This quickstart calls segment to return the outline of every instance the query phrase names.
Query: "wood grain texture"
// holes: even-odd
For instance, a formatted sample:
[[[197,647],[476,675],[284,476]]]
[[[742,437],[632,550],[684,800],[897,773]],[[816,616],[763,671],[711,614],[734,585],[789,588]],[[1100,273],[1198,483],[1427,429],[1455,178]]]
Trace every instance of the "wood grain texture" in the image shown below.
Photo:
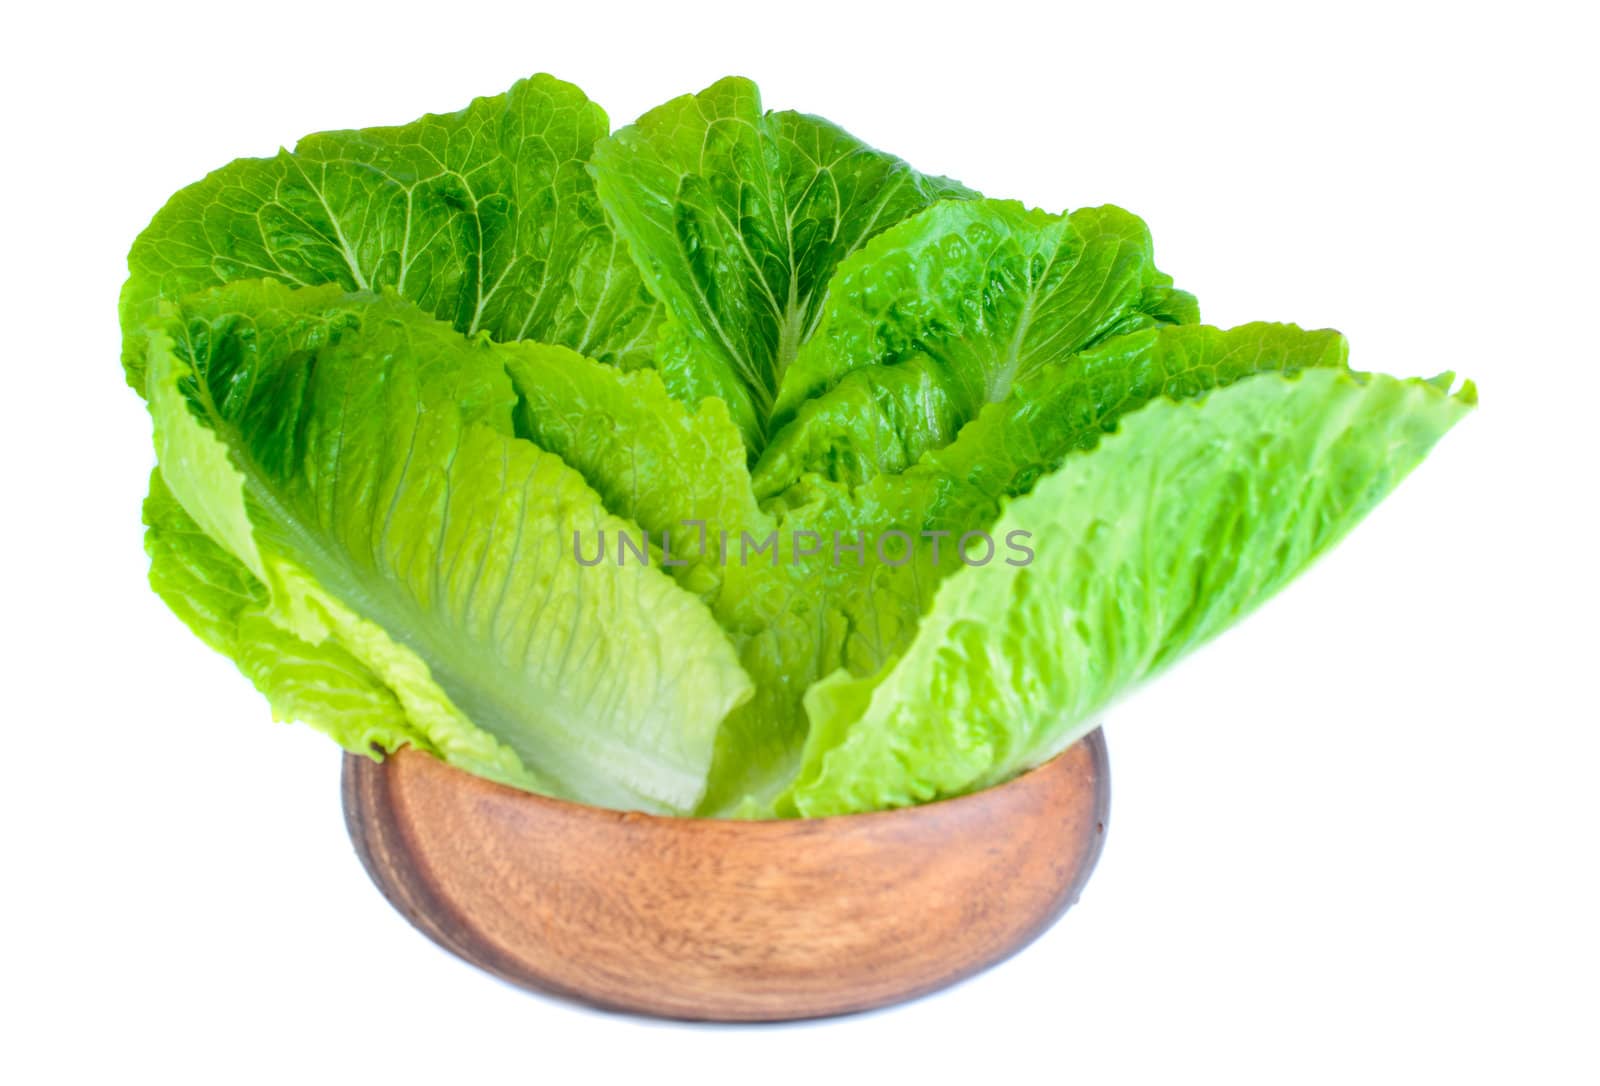
[[[1002,960],[1039,936],[1076,899],[1099,854],[1108,811],[1109,787],[1104,740],[1097,731],[1047,764],[995,789],[917,808],[821,819],[759,822],[664,818],[576,805],[507,788],[451,768],[428,755],[405,750],[382,763],[347,755],[342,783],[346,821],[357,852],[381,891],[414,925],[454,954],[515,984],[614,1010],[694,1020],[771,1021],[836,1015],[896,1003],[946,986]]]

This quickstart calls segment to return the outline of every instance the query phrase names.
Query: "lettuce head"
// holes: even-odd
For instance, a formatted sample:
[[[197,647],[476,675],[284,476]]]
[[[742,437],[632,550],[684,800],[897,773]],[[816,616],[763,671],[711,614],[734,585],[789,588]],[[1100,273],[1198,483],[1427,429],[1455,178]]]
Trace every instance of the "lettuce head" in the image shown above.
[[[920,803],[987,787],[1043,762],[1085,734],[1111,700],[1240,618],[1330,547],[1397,484],[1476,400],[1472,384],[1352,372],[1340,334],[1262,322],[1224,330],[1200,324],[1197,302],[1157,268],[1145,224],[1116,206],[1048,213],[921,173],[816,116],[764,110],[754,84],[736,77],[671,101],[621,129],[572,85],[540,75],[458,111],[396,127],[319,133],[270,158],[236,160],[173,196],[134,243],[120,304],[125,378],[149,406],[158,461],[144,508],[151,585],[203,641],[234,660],[281,717],[314,725],[352,752],[379,758],[407,744],[499,782],[580,802],[679,815],[820,816]]]

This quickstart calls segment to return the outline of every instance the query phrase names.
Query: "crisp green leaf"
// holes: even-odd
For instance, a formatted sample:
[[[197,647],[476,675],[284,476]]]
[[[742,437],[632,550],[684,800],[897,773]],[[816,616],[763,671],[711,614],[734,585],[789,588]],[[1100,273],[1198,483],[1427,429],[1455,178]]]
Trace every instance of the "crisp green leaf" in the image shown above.
[[[199,289],[266,276],[297,285],[339,284],[347,290],[393,290],[466,333],[486,331],[497,340],[532,339],[566,345],[595,358],[631,367],[648,362],[658,314],[626,251],[606,223],[585,167],[592,149],[609,128],[605,113],[571,85],[541,74],[450,115],[429,115],[404,126],[318,133],[268,159],[239,159],[175,194],[133,245],[122,300],[124,362],[131,383],[142,390],[144,345],[139,331],[162,299],[177,301]]]
[[[216,651],[232,656],[237,648],[239,618],[245,611],[266,606],[268,599],[265,586],[239,560],[212,540],[193,520],[167,489],[158,468],[151,472],[148,494],[142,507],[146,551],[151,563],[149,578],[152,588],[196,635]]]
[[[740,436],[722,400],[712,397],[693,409],[670,395],[655,371],[624,372],[577,357],[562,348],[514,343],[501,351],[518,393],[517,432],[580,471],[612,512],[639,525],[636,541],[647,531],[653,561],[704,600],[729,638],[755,688],[750,700],[732,710],[719,729],[703,812],[764,811],[796,770],[806,728],[801,698],[808,683],[844,662],[845,618],[830,603],[830,571],[809,558],[796,561],[792,524],[780,533],[778,521],[757,506]],[[609,561],[618,553],[619,540],[604,541]],[[595,556],[597,540],[584,540],[586,559]]]
[[[779,434],[756,468],[755,488],[779,515],[780,567],[737,571],[718,615],[726,627],[757,631],[741,639],[741,662],[757,683],[757,696],[726,723],[706,801],[714,811],[765,812],[795,768],[808,723],[800,700],[808,686],[838,668],[869,675],[906,648],[940,580],[961,565],[955,546],[965,532],[988,528],[998,513],[1001,493],[1017,493],[1126,408],[1167,387],[1150,380],[1164,366],[1174,395],[1181,380],[1232,379],[1227,353],[1240,374],[1265,365],[1293,366],[1308,349],[1295,339],[1280,356],[1263,362],[1261,344],[1206,347],[1198,337],[1158,349],[1154,329],[1173,319],[1194,319],[1193,303],[1154,268],[1144,224],[1117,209],[1094,209],[1066,217],[1026,211],[1018,204],[976,201],[935,206],[881,234],[842,264],[829,291],[821,331],[803,348],[792,386],[801,405],[800,419]],[[883,435],[879,449],[850,463],[849,444],[865,431]],[[821,540],[824,554],[794,562],[795,533]],[[1073,350],[1098,341],[1122,345],[1122,354],[1078,357]],[[885,410],[897,388],[910,391],[901,410]],[[1321,354],[1337,336],[1328,333],[1309,351]],[[1005,478],[1000,494],[973,484]],[[1114,398],[1100,404],[1120,375],[1127,379]],[[937,391],[946,412],[930,408]]]
[[[1430,383],[1316,368],[1292,378],[1273,374],[1252,377],[1197,399],[1154,402],[1125,418],[1118,433],[1068,462],[1007,508],[993,531],[1031,531],[1037,558],[1027,565],[996,562],[947,579],[903,658],[869,679],[838,677],[812,691],[810,706],[842,717],[815,721],[806,764],[789,800],[799,814],[812,816],[916,803],[989,786],[1048,758],[1092,728],[1094,715],[1112,698],[1255,608],[1339,538],[1406,475],[1476,400],[1470,385],[1452,397],[1447,377]]]
[[[769,417],[783,374],[817,326],[827,285],[839,263],[878,232],[940,198],[971,195],[954,181],[918,175],[897,158],[875,151],[827,121],[799,113],[763,112],[756,87],[746,79],[726,78],[700,93],[671,100],[599,144],[594,155],[594,171],[601,200],[669,317],[655,361],[673,393],[691,404],[713,396],[725,401],[752,450],[759,450],[770,433]]]
[[[781,566],[736,571],[718,619],[737,616],[761,633],[742,642],[742,664],[757,682],[757,695],[725,724],[707,802],[717,811],[769,812],[781,788],[797,769],[797,744],[823,750],[830,744],[815,731],[829,719],[797,702],[834,670],[870,677],[908,648],[942,581],[982,554],[988,532],[999,559],[1024,556],[1031,540],[992,532],[1005,498],[1021,494],[1075,450],[1090,448],[1128,412],[1156,397],[1187,398],[1256,373],[1345,364],[1345,343],[1335,331],[1306,332],[1287,325],[1254,324],[1227,331],[1201,326],[1159,326],[1113,338],[1086,352],[1048,362],[1017,383],[1005,401],[986,406],[952,444],[929,453],[904,473],[878,475],[862,488],[813,479],[786,492],[778,523],[785,549]],[[816,533],[824,552],[794,566],[791,542],[796,531]],[[764,588],[764,607],[745,597]],[[959,549],[969,532],[969,554]]]
[[[966,567],[957,547],[966,533],[991,531],[1005,498],[1025,492],[1073,450],[1090,447],[1125,414],[1157,396],[1186,397],[1258,372],[1344,365],[1345,345],[1339,334],[1258,323],[1225,332],[1202,326],[1160,326],[1116,337],[1091,350],[1043,364],[1017,383],[1005,401],[986,406],[955,440],[901,473],[878,475],[859,489],[812,479],[787,491],[779,508],[780,565],[735,570],[717,614],[726,627],[759,631],[741,639],[741,661],[758,686],[752,701],[731,715],[723,730],[707,801],[712,812],[767,813],[798,765],[798,745],[818,746],[818,715],[800,704],[808,688],[837,669],[870,676],[907,649],[942,579]],[[823,554],[794,564],[794,532],[811,532],[824,543]],[[1020,555],[1029,542],[995,537],[1000,556]],[[836,563],[833,540],[842,542]],[[860,556],[846,548],[860,542]]]
[[[755,688],[750,700],[732,710],[719,730],[702,811],[718,815],[734,809],[763,810],[794,774],[806,730],[800,697],[808,683],[838,664],[842,634],[814,615],[827,607],[826,588],[814,563],[794,561],[792,540],[756,502],[740,436],[722,400],[711,397],[693,409],[670,395],[655,371],[622,372],[550,347],[518,343],[505,349],[506,365],[519,393],[517,431],[582,473],[612,512],[640,525],[635,541],[647,532],[652,560],[703,599],[728,636]],[[623,544],[614,538],[604,541],[609,561]],[[770,549],[745,561],[740,555],[765,543]],[[585,540],[585,558],[594,557],[598,541]]]
[[[1167,322],[1199,319],[1192,297],[1176,290],[1154,264],[1150,234],[1141,220],[1115,207],[1088,208],[1063,216],[1030,210],[1013,201],[978,200],[937,205],[879,235],[840,266],[828,295],[820,325],[784,378],[773,417],[781,429],[755,470],[756,490],[765,499],[779,494],[809,472],[856,486],[878,474],[903,471],[927,452],[949,443],[984,405],[1002,401],[1038,370],[1110,337]]]
[[[573,540],[639,529],[606,513],[597,495],[558,458],[512,435],[513,390],[501,357],[510,347],[465,338],[396,297],[345,296],[335,287],[296,291],[265,281],[193,298],[165,320],[151,340],[148,390],[165,480],[194,520],[268,586],[276,625],[316,646],[331,638],[395,692],[411,723],[453,761],[518,760],[561,795],[587,802],[668,811],[691,810],[702,792],[718,723],[750,690],[728,643],[701,604],[654,568],[578,565]]]
[[[902,531],[910,548],[909,561],[891,546],[885,563],[874,546],[866,555],[863,572],[841,580],[835,591],[855,633],[844,665],[857,674],[870,674],[904,650],[928,606],[939,582],[982,552],[983,538],[970,539],[971,556],[962,550],[962,538],[973,531],[994,537],[1001,558],[1020,555],[1028,540],[1008,541],[992,532],[1005,500],[1025,493],[1073,452],[1090,449],[1128,413],[1159,397],[1184,400],[1259,373],[1345,366],[1347,354],[1344,338],[1332,330],[1306,332],[1294,326],[1256,323],[1225,331],[1203,325],[1163,326],[1116,337],[1093,349],[1048,363],[1018,382],[1006,400],[986,406],[953,443],[925,454],[918,463],[903,472],[876,476],[865,486],[848,492],[832,483],[803,488],[830,532],[867,524],[879,533]]]
[[[1070,452],[1090,449],[1128,413],[1156,398],[1187,399],[1264,372],[1295,373],[1308,368],[1345,368],[1349,351],[1342,335],[1330,330],[1305,331],[1295,326],[1257,322],[1226,330],[1200,325],[1158,326],[1115,337],[1079,354],[1051,360],[1018,379],[1006,401],[986,405],[950,445],[927,452],[918,463],[898,474],[875,476],[856,498],[867,519],[917,532],[942,529],[956,532],[987,527],[998,515],[1003,499],[1026,493],[1041,476],[1054,470]]]
[[[268,590],[245,566],[205,534],[170,493],[157,468],[152,474],[144,511],[146,548],[151,560],[150,583],[159,596],[207,644],[232,659],[268,699],[276,718],[306,723],[329,735],[350,751],[372,755],[390,753],[407,744],[433,753],[437,749],[426,734],[412,727],[397,697],[368,669],[331,639],[313,645],[273,622]],[[500,766],[482,767],[492,774],[525,787],[539,787],[536,780],[507,758]]]
[[[719,531],[766,533],[774,524],[756,503],[740,437],[723,401],[710,398],[694,409],[671,397],[656,370],[626,372],[586,359],[564,348],[525,343],[510,345],[501,353],[518,394],[516,431],[581,473],[612,512],[638,524],[647,533],[662,566],[688,588],[713,601],[723,578],[718,535]]]

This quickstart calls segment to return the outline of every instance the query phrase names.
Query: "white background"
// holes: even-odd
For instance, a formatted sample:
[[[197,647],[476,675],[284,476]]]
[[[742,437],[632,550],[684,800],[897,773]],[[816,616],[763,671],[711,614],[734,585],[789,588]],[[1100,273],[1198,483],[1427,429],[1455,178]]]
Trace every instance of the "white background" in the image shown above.
[[[1541,4],[1260,8],[967,5],[679,4],[437,4],[369,10],[273,3],[124,6],[101,12],[31,4],[7,16],[4,198],[5,688],[0,1078],[13,1082],[618,1082],[1001,1082],[1027,1074],[1083,1082],[1600,1082],[1599,714],[1595,708],[1596,224],[1594,29]],[[460,964],[407,927],[368,883],[345,838],[337,797],[338,751],[307,729],[274,724],[247,682],[184,630],[145,587],[138,509],[152,457],[146,414],[119,374],[115,301],[128,244],[168,194],[234,156],[268,154],[311,130],[398,122],[458,106],[542,69],[579,83],[622,124],[650,105],[734,71],[758,79],[770,106],[819,112],[923,169],[1052,209],[1115,201],[1148,219],[1161,266],[1199,296],[1210,323],[1288,319],[1349,333],[1356,367],[1419,375],[1455,368],[1480,382],[1483,405],[1345,545],[1255,618],[1106,715],[1116,790],[1107,849],[1080,906],[1021,956],[954,990],[886,1013],[788,1028],[699,1028],[602,1015],[520,993]]]

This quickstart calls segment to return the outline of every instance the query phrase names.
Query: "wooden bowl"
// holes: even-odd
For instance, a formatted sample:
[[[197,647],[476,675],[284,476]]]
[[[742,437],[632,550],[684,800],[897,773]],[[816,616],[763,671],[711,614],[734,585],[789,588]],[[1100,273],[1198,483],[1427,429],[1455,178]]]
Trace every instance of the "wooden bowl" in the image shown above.
[[[694,1020],[771,1021],[836,1015],[895,1003],[950,985],[1011,955],[1043,932],[1075,901],[1101,850],[1110,788],[1104,741],[1098,730],[1045,765],[999,787],[916,808],[818,819],[761,822],[666,818],[572,804],[493,784],[410,750],[381,762],[347,755],[342,780],[348,831],[369,874],[394,907],[447,950],[511,983],[613,1010]]]

